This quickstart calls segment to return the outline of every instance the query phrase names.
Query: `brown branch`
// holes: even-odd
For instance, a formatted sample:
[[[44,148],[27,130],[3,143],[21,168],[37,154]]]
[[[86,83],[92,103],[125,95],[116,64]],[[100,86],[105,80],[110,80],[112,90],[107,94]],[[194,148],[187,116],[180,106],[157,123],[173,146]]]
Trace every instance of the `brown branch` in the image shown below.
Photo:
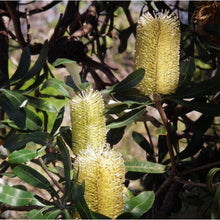
[[[188,175],[188,174],[200,171],[206,169],[214,167],[216,167],[220,166],[220,161],[216,161],[216,162],[206,164],[195,168],[193,168],[189,170],[185,171],[180,174],[183,176]]]
[[[29,11],[30,16],[36,14],[44,12],[55,6],[57,4],[63,1],[52,1],[52,2],[42,7],[31,10],[30,9],[30,13]],[[17,11],[16,9],[16,14],[21,18],[26,18],[26,14],[25,12]],[[0,14],[6,16],[11,16],[11,14],[9,12],[2,9],[0,9]]]
[[[19,44],[22,49],[28,44],[26,43],[21,30],[21,26],[19,18],[19,14],[18,16],[16,9],[16,5],[13,4],[13,2],[4,1],[4,3],[8,11],[13,22],[15,33],[17,40]]]
[[[177,172],[175,162],[175,158],[172,146],[172,144],[170,136],[170,126],[165,112],[162,107],[161,99],[160,95],[154,95],[154,97],[155,105],[160,115],[165,127],[167,132],[166,139],[168,150],[170,156],[171,164],[172,173],[175,175]]]

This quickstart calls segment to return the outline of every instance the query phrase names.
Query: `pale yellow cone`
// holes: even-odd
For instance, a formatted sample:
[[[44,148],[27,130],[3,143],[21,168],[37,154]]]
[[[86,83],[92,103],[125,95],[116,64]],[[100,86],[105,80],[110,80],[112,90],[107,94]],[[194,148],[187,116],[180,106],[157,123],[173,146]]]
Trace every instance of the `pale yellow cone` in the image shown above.
[[[89,147],[88,149],[81,152],[74,163],[75,171],[79,170],[79,182],[85,181],[85,198],[88,205],[91,210],[102,214],[114,219],[119,215],[123,213],[124,208],[123,191],[123,184],[125,180],[125,173],[124,162],[121,156],[121,154],[107,147],[100,150],[95,150]]]
[[[178,84],[179,76],[179,61],[180,39],[180,35],[179,20],[174,14],[168,15],[168,12],[164,12],[166,13],[154,17],[149,13],[144,14],[138,21],[136,37],[135,62],[135,69],[144,68],[145,70],[145,75],[143,79],[136,87],[145,95],[160,94],[169,94],[174,93],[176,88]]]
[[[89,144],[91,148],[96,148],[103,145],[106,140],[106,128],[104,112],[104,103],[101,94],[97,91],[91,90],[82,91],[81,94],[77,94],[70,102],[71,112],[72,135],[73,149],[73,153],[77,155],[82,149],[86,149]]]

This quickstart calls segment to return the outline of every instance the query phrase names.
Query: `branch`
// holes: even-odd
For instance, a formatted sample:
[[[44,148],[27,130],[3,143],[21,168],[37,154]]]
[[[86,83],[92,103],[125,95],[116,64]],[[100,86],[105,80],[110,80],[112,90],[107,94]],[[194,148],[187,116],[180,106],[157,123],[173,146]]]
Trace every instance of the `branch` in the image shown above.
[[[15,34],[17,38],[17,40],[19,44],[22,49],[28,44],[26,43],[22,33],[21,28],[19,17],[19,15],[17,13],[16,9],[16,5],[13,4],[13,2],[4,1],[4,3],[8,11],[13,22],[14,27],[15,31]]]
[[[173,175],[174,174],[178,173],[177,172],[175,164],[175,159],[170,136],[170,126],[165,112],[162,107],[161,99],[160,95],[154,95],[154,97],[155,105],[160,115],[165,127],[167,132],[166,139],[169,153],[171,162],[171,167]]]

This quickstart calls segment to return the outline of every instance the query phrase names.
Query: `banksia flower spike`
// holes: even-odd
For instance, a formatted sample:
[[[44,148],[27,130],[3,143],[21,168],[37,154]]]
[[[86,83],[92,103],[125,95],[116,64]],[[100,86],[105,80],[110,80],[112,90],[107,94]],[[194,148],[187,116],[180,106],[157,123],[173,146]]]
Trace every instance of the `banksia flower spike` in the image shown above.
[[[152,16],[149,12],[140,17],[137,27],[136,38],[135,65],[136,70],[137,69],[141,68],[145,69],[145,75],[143,79],[136,87],[145,95],[158,94],[169,94],[175,92],[178,83],[179,75],[179,61],[180,39],[179,20],[173,13],[169,15],[168,12],[166,12],[158,16],[159,15]]]
[[[97,91],[91,89],[89,90],[82,91],[73,98],[70,103],[71,113],[72,132],[73,148],[73,153],[77,155],[82,149],[86,149],[89,144],[91,148],[96,148],[103,145],[106,140],[106,129],[104,111],[104,103],[101,94]]]
[[[124,162],[121,156],[121,154],[107,147],[102,148],[95,150],[92,148],[88,147],[88,149],[81,151],[79,155],[74,162],[75,166],[74,166],[76,173],[79,167],[79,182],[85,181],[85,192],[84,196],[88,205],[91,210],[107,216],[114,219],[119,215],[123,213],[124,208],[123,195],[123,184],[125,180],[125,173]]]

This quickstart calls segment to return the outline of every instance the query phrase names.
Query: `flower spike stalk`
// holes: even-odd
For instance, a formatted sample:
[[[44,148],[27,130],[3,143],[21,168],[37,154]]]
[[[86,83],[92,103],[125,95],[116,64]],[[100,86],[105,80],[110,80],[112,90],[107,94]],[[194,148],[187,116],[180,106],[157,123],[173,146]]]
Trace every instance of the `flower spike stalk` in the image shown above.
[[[106,128],[104,112],[104,103],[101,94],[97,91],[91,89],[89,90],[82,91],[73,98],[70,103],[71,113],[72,133],[73,149],[73,153],[77,155],[82,149],[86,149],[89,144],[91,148],[96,148],[103,145],[106,140]]]
[[[159,94],[170,94],[174,92],[178,84],[179,76],[179,59],[180,41],[180,37],[179,20],[173,13],[169,15],[168,12],[163,13],[160,15],[156,15],[152,16],[149,12],[140,17],[138,21],[136,36],[135,63],[135,69],[144,68],[145,70],[145,75],[143,79],[137,86],[140,91],[141,92],[146,95]]]
[[[81,151],[79,155],[76,159],[74,168],[75,168],[76,173],[79,166],[79,176],[78,180],[81,182],[85,179],[85,192],[84,196],[88,205],[91,210],[107,216],[114,219],[119,215],[123,213],[124,208],[123,193],[123,184],[125,180],[125,173],[124,162],[121,156],[121,154],[107,147],[102,147],[102,149],[95,150],[89,147],[85,150]]]

